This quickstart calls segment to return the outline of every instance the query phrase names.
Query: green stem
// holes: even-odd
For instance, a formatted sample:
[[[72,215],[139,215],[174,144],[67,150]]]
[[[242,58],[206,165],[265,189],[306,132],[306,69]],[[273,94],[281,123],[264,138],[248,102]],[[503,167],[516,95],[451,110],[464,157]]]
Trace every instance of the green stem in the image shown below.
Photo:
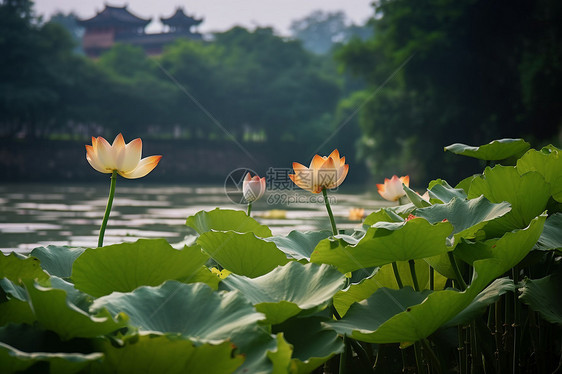
[[[414,260],[409,260],[408,263],[409,263],[410,271],[412,278],[413,283],[415,291],[420,291],[420,289],[416,275],[415,264]]]
[[[415,358],[417,370],[417,373],[422,373],[422,357],[421,353],[420,344],[419,342],[415,342],[414,345]]]
[[[466,362],[465,350],[463,329],[461,325],[457,325],[458,342],[459,364],[459,371],[458,369],[459,374],[463,374],[465,368]]]
[[[349,339],[352,348],[355,352],[359,358],[361,363],[365,366],[365,368],[370,370],[372,366],[371,363],[371,359],[370,359],[368,354],[364,347],[357,341],[353,339]]]
[[[395,278],[399,289],[403,288],[403,283],[402,283],[396,262],[392,262],[392,266]]]
[[[103,220],[100,229],[98,243],[98,247],[102,247],[103,243],[104,235],[107,224],[111,210],[114,196],[115,194],[116,181],[117,175],[117,170],[113,170],[111,177],[110,191],[106,208]]]
[[[494,317],[495,321],[494,328],[494,338],[496,347],[495,356],[496,360],[495,363],[496,373],[501,374],[501,365],[500,354],[502,350],[501,343],[501,336],[503,333],[503,325],[501,313],[501,296],[494,305]]]
[[[324,188],[322,191],[327,211],[329,216],[332,229],[333,235],[338,235],[338,231],[336,227],[335,220],[330,206],[328,197],[327,192],[328,191]]]
[[[482,371],[482,359],[478,344],[479,340],[477,335],[476,326],[476,320],[472,320],[470,324],[471,349],[472,362],[471,363],[471,373],[478,373]]]
[[[520,324],[520,311],[517,291],[513,292],[514,313],[513,324],[512,323],[513,330],[513,363],[512,361],[513,368],[513,372],[518,372],[519,366],[519,359],[518,328]],[[519,269],[516,265],[512,270],[513,283],[517,286],[519,282]]]
[[[441,364],[437,356],[431,347],[431,346],[430,342],[426,339],[425,338],[421,340],[425,351],[427,351],[429,355],[434,367],[436,372],[440,374],[441,372],[442,374],[442,369]]]
[[[247,213],[248,217],[249,215],[249,218],[252,210],[252,202],[248,202]]]
[[[429,266],[429,278],[430,290],[434,290],[434,268],[431,266]]]
[[[351,348],[350,341],[348,337],[344,335],[343,340],[344,346],[344,350],[341,354],[340,357],[339,370],[339,374],[342,374],[347,373],[348,359],[351,353]]]
[[[462,291],[466,290],[467,286],[461,274],[457,264],[454,256],[452,252],[448,252],[448,257],[456,277],[457,284],[459,287],[461,291]]]

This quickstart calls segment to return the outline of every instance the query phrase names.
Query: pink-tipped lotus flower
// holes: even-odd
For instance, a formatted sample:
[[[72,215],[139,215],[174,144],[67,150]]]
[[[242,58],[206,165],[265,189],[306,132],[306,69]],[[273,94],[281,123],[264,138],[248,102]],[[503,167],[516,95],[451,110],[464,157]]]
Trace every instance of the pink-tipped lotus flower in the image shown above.
[[[94,169],[102,173],[111,173],[115,171],[124,178],[133,179],[140,178],[151,172],[158,164],[162,156],[152,156],[141,159],[142,145],[142,140],[137,138],[126,144],[121,133],[119,133],[111,145],[102,137],[92,137],[92,145],[86,145],[86,156],[87,160]]]
[[[405,195],[405,192],[402,185],[403,184],[409,187],[409,176],[405,176],[398,178],[395,174],[390,180],[386,178],[384,184],[377,184],[377,188],[380,195],[385,199],[389,201],[398,201],[401,197]]]
[[[338,150],[336,149],[328,156],[323,156],[315,155],[308,168],[297,162],[292,163],[295,174],[289,174],[290,179],[299,187],[314,193],[319,193],[326,189],[333,189],[337,187],[343,182],[347,175],[349,169],[349,165],[345,163],[345,157],[340,157]]]
[[[244,198],[248,203],[252,203],[262,197],[266,189],[266,184],[265,177],[260,178],[257,174],[253,178],[249,172],[245,176],[243,183],[243,194]]]

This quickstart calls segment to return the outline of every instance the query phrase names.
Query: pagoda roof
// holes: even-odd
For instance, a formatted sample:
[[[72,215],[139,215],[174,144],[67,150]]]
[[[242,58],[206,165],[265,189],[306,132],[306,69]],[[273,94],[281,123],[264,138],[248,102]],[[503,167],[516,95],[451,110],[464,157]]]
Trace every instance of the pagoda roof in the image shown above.
[[[200,24],[204,19],[197,19],[191,16],[186,15],[181,7],[178,7],[173,15],[167,18],[161,17],[160,19],[163,24],[174,27],[188,27]]]
[[[118,7],[110,6],[106,4],[104,9],[93,17],[88,19],[78,20],[78,23],[82,26],[106,26],[123,25],[140,27],[144,27],[151,22],[151,18],[145,19],[139,17],[129,12],[126,5],[122,7]]]

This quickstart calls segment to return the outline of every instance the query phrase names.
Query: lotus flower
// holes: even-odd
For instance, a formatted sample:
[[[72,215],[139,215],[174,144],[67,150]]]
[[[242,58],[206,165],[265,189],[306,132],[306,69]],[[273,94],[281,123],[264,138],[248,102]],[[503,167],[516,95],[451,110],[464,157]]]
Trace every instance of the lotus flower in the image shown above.
[[[364,208],[351,208],[349,211],[349,219],[353,221],[361,221],[363,218],[365,214],[365,212]]]
[[[349,167],[345,162],[345,157],[340,157],[338,150],[336,149],[328,156],[323,156],[315,155],[308,168],[300,163],[294,162],[293,167],[295,174],[289,174],[290,179],[299,187],[314,193],[319,193],[326,189],[332,189],[337,187],[343,182],[347,175]]]
[[[255,201],[262,197],[266,189],[266,184],[265,177],[260,178],[257,174],[252,178],[250,173],[247,173],[244,179],[243,184],[243,195],[245,200],[250,203]]]
[[[102,173],[112,173],[115,171],[124,178],[133,179],[140,178],[151,172],[158,164],[162,156],[152,156],[141,159],[142,145],[142,141],[139,137],[126,145],[121,133],[116,136],[111,146],[103,137],[92,137],[92,145],[86,145],[86,156],[87,160],[94,169]]]
[[[405,192],[402,185],[403,184],[409,187],[409,176],[405,176],[398,178],[395,174],[390,180],[386,178],[384,184],[377,184],[377,188],[380,195],[385,199],[389,201],[398,201],[401,197],[405,195]]]

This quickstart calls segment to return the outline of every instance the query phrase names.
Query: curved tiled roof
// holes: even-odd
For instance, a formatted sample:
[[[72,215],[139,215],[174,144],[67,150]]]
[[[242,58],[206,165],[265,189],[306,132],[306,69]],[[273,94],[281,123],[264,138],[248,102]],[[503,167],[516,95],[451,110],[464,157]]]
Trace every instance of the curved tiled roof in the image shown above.
[[[173,27],[188,27],[200,24],[204,19],[197,19],[193,17],[186,15],[180,6],[173,15],[167,18],[161,17],[160,19],[163,24]]]
[[[78,20],[78,23],[83,26],[109,26],[122,25],[144,27],[150,23],[151,19],[144,19],[134,15],[127,10],[127,6],[121,7],[115,7],[106,5],[103,11],[99,12],[92,18],[82,20]]]

